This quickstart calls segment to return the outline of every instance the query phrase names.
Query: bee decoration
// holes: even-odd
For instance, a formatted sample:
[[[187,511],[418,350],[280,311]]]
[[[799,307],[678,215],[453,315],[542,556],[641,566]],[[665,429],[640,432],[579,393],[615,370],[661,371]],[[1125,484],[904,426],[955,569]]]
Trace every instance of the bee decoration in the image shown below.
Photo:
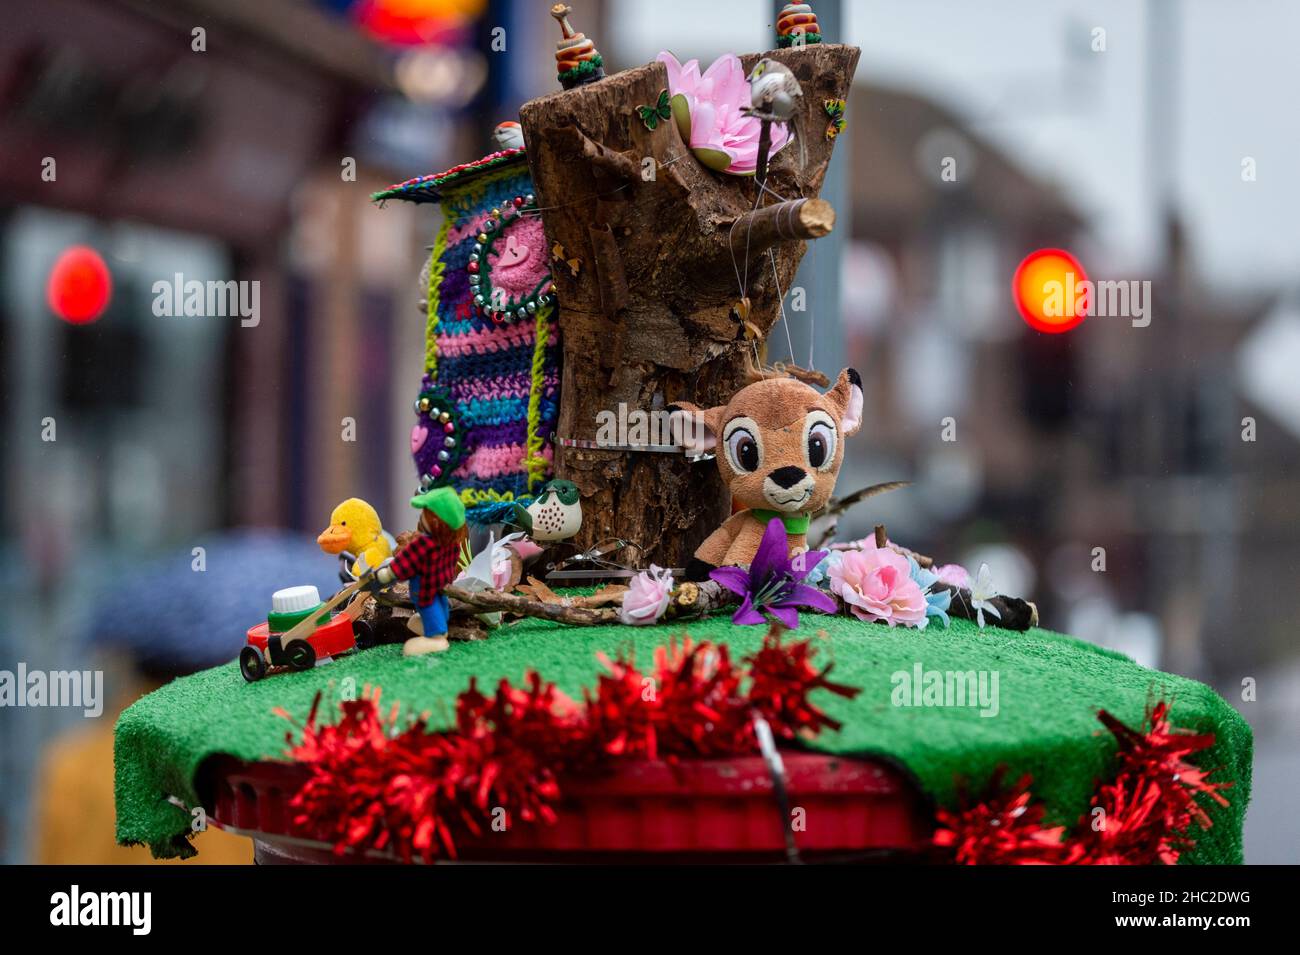
[[[636,110],[646,128],[651,131],[655,130],[660,122],[667,122],[672,116],[668,89],[660,90],[656,104],[649,106],[637,106]]]

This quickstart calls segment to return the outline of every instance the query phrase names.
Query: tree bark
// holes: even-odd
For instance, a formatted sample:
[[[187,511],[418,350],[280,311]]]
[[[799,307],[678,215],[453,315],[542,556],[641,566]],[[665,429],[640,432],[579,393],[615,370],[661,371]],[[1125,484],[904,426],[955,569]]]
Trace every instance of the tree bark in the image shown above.
[[[526,103],[521,112],[535,192],[550,242],[582,262],[577,276],[561,265],[554,270],[564,354],[557,437],[594,440],[600,412],[657,411],[683,399],[708,407],[722,402],[746,382],[746,357],[754,347],[731,308],[745,294],[751,301],[749,320],[765,337],[779,314],[778,289],[788,288],[809,238],[830,231],[834,211],[823,201],[756,207],[757,186],[752,179],[711,172],[696,160],[671,120],[648,130],[635,107],[654,103],[668,83],[663,65],[654,63]],[[582,496],[585,522],[575,543],[582,548],[614,536],[641,545],[644,561],[681,568],[702,540],[729,515],[729,501],[712,462],[691,463],[678,454],[557,447],[557,475],[575,482]],[[804,142],[792,142],[772,158],[766,185],[786,200],[815,199],[835,142],[825,138],[824,100],[846,97],[859,54],[856,47],[822,44],[741,57],[746,72],[764,54],[787,64],[802,85],[805,107],[798,121]],[[742,250],[746,234],[751,244],[747,262]],[[736,272],[748,280],[742,294]]]

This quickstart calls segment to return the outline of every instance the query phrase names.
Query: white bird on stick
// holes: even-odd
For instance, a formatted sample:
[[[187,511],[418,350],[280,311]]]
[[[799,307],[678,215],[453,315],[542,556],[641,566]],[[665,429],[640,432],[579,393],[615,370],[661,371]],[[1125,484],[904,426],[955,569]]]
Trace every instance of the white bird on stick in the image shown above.
[[[801,166],[805,160],[803,140],[795,118],[803,109],[803,95],[801,86],[791,71],[784,64],[766,57],[756,63],[749,75],[751,105],[745,112],[761,121],[755,177],[761,188],[765,181],[771,145],[770,126],[772,122],[787,123],[800,142]]]

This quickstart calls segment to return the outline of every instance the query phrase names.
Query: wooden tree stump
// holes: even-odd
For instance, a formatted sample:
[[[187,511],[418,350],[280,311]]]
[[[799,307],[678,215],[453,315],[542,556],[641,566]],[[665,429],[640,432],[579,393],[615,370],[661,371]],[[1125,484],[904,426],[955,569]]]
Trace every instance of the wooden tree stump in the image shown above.
[[[737,273],[746,280],[750,321],[764,337],[779,316],[779,289],[787,290],[806,247],[804,240],[828,233],[833,225],[834,211],[817,197],[832,152],[823,101],[846,97],[860,51],[847,45],[820,45],[741,57],[746,72],[764,54],[790,67],[803,88],[802,142],[792,141],[772,159],[766,185],[792,206],[769,201],[754,212],[757,187],[752,179],[711,172],[696,160],[670,120],[649,131],[635,109],[653,103],[667,84],[666,69],[657,62],[526,103],[520,112],[536,194],[550,242],[562,245],[565,258],[581,260],[577,275],[557,260],[554,279],[560,302],[564,360],[557,438],[594,441],[601,411],[659,411],[682,399],[706,406],[722,402],[743,383],[754,345],[732,308],[742,298]],[[728,515],[729,501],[712,462],[691,463],[681,454],[557,447],[557,473],[579,486],[585,512],[579,547],[616,535],[643,546],[642,562],[681,567],[706,535]]]

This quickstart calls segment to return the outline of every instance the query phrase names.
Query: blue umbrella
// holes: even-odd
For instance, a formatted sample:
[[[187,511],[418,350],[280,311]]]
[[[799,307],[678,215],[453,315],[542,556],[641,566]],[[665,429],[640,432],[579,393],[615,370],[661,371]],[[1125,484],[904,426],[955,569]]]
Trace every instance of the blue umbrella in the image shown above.
[[[188,673],[235,659],[244,643],[247,629],[267,617],[273,591],[296,585],[314,584],[324,599],[339,588],[336,559],[322,553],[311,536],[275,530],[237,530],[213,534],[196,542],[203,549],[201,570],[191,547],[158,559],[133,565],[131,571],[114,579],[96,601],[94,615],[85,635],[89,643],[127,651],[144,670],[166,673]]]

